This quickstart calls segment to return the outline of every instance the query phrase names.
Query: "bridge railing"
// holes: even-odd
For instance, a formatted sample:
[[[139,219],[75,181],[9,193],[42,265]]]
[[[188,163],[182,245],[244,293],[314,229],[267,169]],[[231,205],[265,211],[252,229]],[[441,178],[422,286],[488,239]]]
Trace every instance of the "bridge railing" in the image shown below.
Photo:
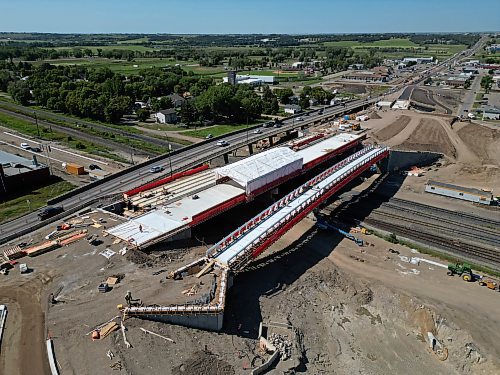
[[[274,204],[257,215],[252,219],[248,221],[210,248],[206,253],[207,257],[216,257],[226,249],[230,245],[243,235],[271,216],[277,211],[290,203],[291,201],[296,199],[306,191],[319,182],[323,180],[348,164],[371,151],[375,148],[370,145],[348,157],[340,162],[336,164],[302,185]]]

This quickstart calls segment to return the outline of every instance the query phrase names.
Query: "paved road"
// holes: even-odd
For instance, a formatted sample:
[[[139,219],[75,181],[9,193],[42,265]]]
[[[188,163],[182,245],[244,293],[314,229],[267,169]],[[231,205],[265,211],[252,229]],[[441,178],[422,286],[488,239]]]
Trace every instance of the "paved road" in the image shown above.
[[[336,105],[325,108],[321,116],[318,111],[312,112],[306,116],[302,115],[303,121],[292,119],[284,120],[282,128],[264,128],[260,127],[261,133],[256,135],[251,127],[248,132],[229,135],[223,138],[230,143],[228,147],[218,147],[216,139],[200,144],[191,149],[181,150],[176,154],[171,156],[171,163],[174,170],[186,169],[231,152],[246,145],[286,131],[313,124],[317,120],[345,112],[355,110],[365,105],[375,103],[379,98],[374,98],[369,100],[361,100],[349,103],[344,106]],[[170,173],[170,162],[167,154],[158,162],[149,161],[142,164],[141,168],[129,172],[124,175],[117,177],[64,200],[60,204],[66,210],[76,207],[86,202],[90,202],[96,197],[102,197],[126,191],[161,177],[161,175],[149,173],[149,169],[154,165],[163,166],[165,175]],[[38,222],[37,211],[9,222],[0,225],[0,243],[4,243],[6,237]]]
[[[473,81],[463,100],[459,109],[458,116],[462,116],[467,117],[471,111],[475,100],[476,93],[479,92],[481,79],[484,75],[484,73],[482,70],[479,75],[475,76]]]
[[[154,154],[138,149],[131,147],[127,145],[102,138],[98,136],[88,134],[75,129],[42,120],[38,120],[39,125],[47,128],[51,128],[56,131],[66,134],[78,139],[94,143],[94,144],[120,151],[126,155],[130,155],[131,153],[142,154],[150,156],[154,156]],[[0,113],[4,113],[10,116],[18,118],[29,122],[33,122],[33,126],[35,126],[33,118],[29,116],[0,108]]]
[[[170,143],[174,149],[183,148],[183,145],[177,144],[145,134],[132,133],[128,131],[105,125],[74,118],[60,114],[38,109],[35,111],[29,108],[9,102],[1,101],[2,108],[3,107],[14,110],[21,111],[29,116],[30,116],[35,112],[44,116],[44,118],[53,119],[86,126],[86,127],[95,129],[101,132],[107,132],[121,135],[131,139],[163,147],[167,149]],[[53,127],[55,125],[51,123]],[[93,137],[97,139],[98,137]]]
[[[382,99],[383,95],[367,100],[360,100],[348,103],[344,106],[336,105],[325,108],[321,116],[318,111],[310,112],[308,116],[301,115],[305,121],[298,121],[294,119],[283,120],[283,127],[279,129],[273,128],[261,128],[262,134],[254,134],[253,130],[236,134],[231,134],[224,137],[231,145],[223,148],[217,146],[217,140],[213,140],[199,144],[188,150],[181,150],[170,158],[166,155],[158,162],[149,161],[142,164],[138,170],[130,171],[124,175],[112,179],[100,185],[96,185],[85,191],[64,200],[60,204],[66,210],[76,207],[87,202],[91,202],[96,197],[102,197],[126,191],[159,178],[159,175],[149,173],[149,169],[154,165],[162,166],[168,174],[171,163],[174,170],[186,169],[235,150],[244,146],[287,130],[291,130],[311,124],[320,119],[338,115],[344,112],[353,111],[367,105],[371,105]],[[6,237],[32,225],[38,222],[37,212],[34,212],[0,226],[0,244],[5,242]],[[442,62],[428,71],[421,73],[413,79],[413,84],[417,84],[425,79],[428,75],[443,68],[448,64],[458,59],[471,54],[478,48],[480,41],[474,48],[461,55],[456,55]],[[393,92],[402,89],[405,85],[398,85],[389,91]],[[410,89],[406,87],[405,91]]]

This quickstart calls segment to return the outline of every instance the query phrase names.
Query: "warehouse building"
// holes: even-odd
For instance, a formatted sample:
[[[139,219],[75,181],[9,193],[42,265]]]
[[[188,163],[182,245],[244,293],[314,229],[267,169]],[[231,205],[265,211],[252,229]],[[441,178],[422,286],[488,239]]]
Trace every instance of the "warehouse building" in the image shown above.
[[[34,155],[32,160],[27,159],[16,155],[1,151],[0,152],[0,194],[11,193],[17,191],[22,191],[35,186],[41,186],[50,180],[50,172],[48,167],[37,162],[36,155]]]
[[[491,192],[489,192],[473,188],[468,188],[436,181],[429,180],[425,187],[425,191],[431,193],[459,199],[482,204],[486,205],[490,205],[493,200],[493,196]]]
[[[275,77],[273,76],[250,75],[249,75],[236,75],[235,79],[235,83],[238,84],[248,84],[253,86],[257,86],[263,84],[274,84],[275,82]],[[223,82],[225,83],[229,83],[234,84],[233,81],[232,77],[227,76],[229,77],[223,77]]]

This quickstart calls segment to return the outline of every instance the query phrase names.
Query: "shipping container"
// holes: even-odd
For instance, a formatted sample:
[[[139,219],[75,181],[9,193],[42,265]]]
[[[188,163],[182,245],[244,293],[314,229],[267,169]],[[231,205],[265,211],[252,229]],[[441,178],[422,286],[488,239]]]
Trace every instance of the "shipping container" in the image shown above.
[[[82,175],[85,173],[84,168],[84,167],[77,164],[71,163],[67,163],[65,167],[66,171],[71,174],[78,175]]]

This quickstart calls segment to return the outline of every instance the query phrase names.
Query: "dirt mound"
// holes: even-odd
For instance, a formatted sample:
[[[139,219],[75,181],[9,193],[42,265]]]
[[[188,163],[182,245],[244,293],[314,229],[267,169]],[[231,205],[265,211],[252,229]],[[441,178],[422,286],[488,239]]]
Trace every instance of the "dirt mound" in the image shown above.
[[[235,374],[234,368],[226,362],[221,360],[214,354],[207,352],[203,352],[195,352],[191,358],[186,363],[172,369],[172,373],[176,375],[190,374],[211,375],[230,375]]]
[[[385,141],[392,138],[398,134],[408,125],[411,120],[411,118],[407,116],[403,115],[390,124],[379,131],[375,133],[376,139],[377,138],[381,141]]]
[[[404,150],[421,151],[438,152],[452,157],[456,157],[456,150],[442,126],[437,120],[433,119],[425,118],[421,119],[417,128],[406,141],[397,147]]]
[[[373,112],[369,114],[370,119],[380,119],[382,118],[377,112]]]
[[[498,150],[500,146],[500,130],[490,128],[476,124],[467,124],[457,132],[462,141],[469,147],[471,151],[475,153],[484,163],[500,165],[500,158]]]

